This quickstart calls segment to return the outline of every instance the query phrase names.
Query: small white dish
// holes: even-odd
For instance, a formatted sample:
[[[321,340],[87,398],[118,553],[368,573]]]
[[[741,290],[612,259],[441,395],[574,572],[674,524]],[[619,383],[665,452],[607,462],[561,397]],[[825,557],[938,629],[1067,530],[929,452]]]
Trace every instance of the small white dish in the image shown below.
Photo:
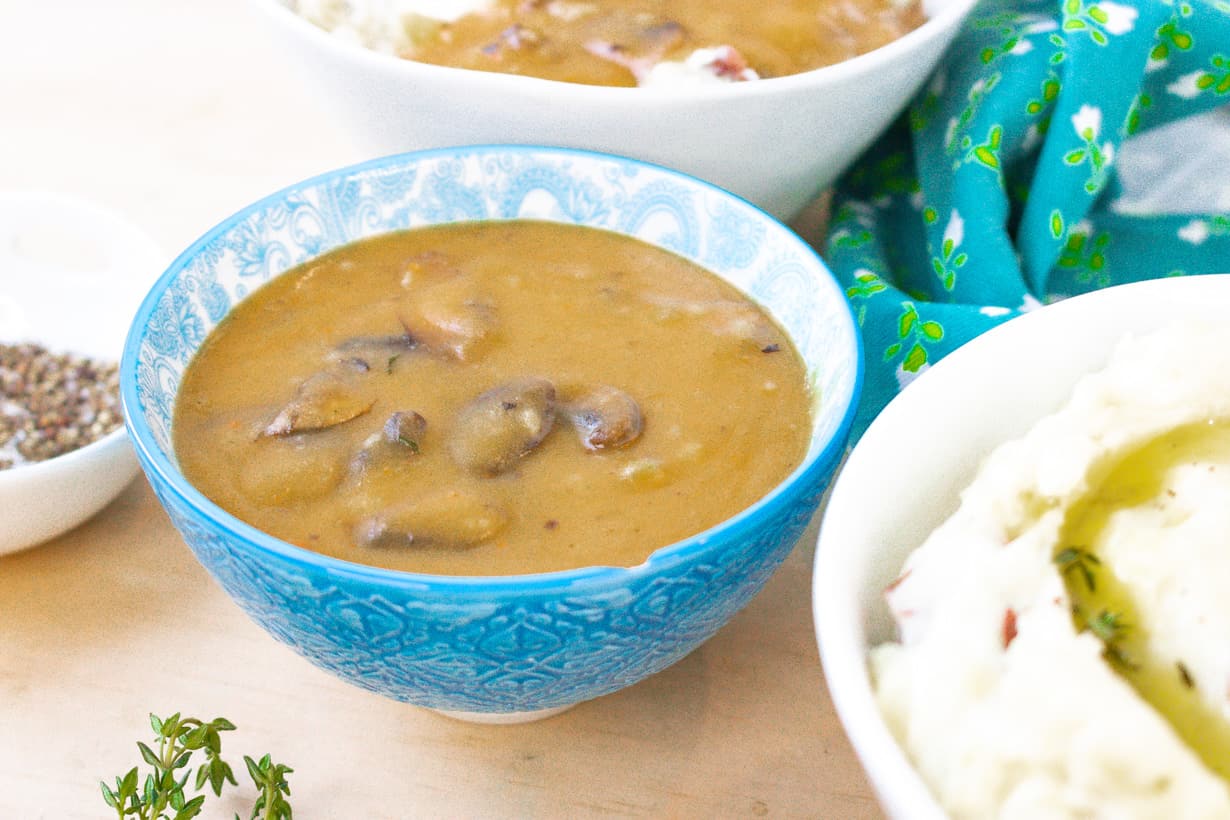
[[[1142,334],[1176,322],[1223,322],[1230,307],[1230,274],[1144,281],[1096,291],[1045,307],[993,329],[950,354],[905,389],[880,414],[854,448],[834,484],[820,528],[813,578],[813,612],[821,659],[832,700],[887,815],[898,820],[939,820],[946,816],[886,724],[876,704],[867,663],[869,648],[894,638],[894,624],[882,594],[913,549],[957,508],[959,493],[969,484],[983,460],[998,444],[1022,436],[1041,417],[1061,407],[1080,378],[1103,367],[1116,343],[1127,334]]]
[[[149,237],[117,213],[76,197],[44,192],[0,192],[0,343],[35,342],[54,352],[70,352],[118,364],[128,325],[148,285],[162,268],[163,254]],[[135,476],[139,467],[122,427],[93,443],[49,460],[0,471],[0,555],[39,544],[82,523],[111,501]]]

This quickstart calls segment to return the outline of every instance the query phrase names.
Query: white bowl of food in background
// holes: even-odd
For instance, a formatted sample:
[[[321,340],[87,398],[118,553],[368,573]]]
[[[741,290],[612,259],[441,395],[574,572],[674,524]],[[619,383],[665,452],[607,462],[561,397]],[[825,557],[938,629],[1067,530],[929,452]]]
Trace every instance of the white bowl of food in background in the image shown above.
[[[138,466],[122,425],[118,389],[118,361],[128,323],[161,260],[153,241],[121,216],[94,203],[61,194],[37,192],[0,192],[0,511],[0,555],[38,544],[74,527],[98,512],[136,476]]]
[[[1230,418],[1230,367],[1224,318],[1230,307],[1230,275],[1139,282],[1079,296],[1013,320],[952,353],[892,401],[856,445],[834,486],[821,527],[814,573],[814,614],[820,651],[834,704],[888,814],[894,817],[1225,817],[1230,811],[1225,765],[1230,730],[1225,684],[1230,665],[1225,487],[1230,474],[1225,421]]]
[[[809,26],[796,27],[791,19],[758,3],[718,15],[707,3],[696,21],[649,15],[641,29],[618,37],[603,29],[585,29],[580,51],[615,68],[607,80],[649,83],[637,88],[603,86],[434,64],[398,57],[412,49],[412,39],[449,37],[478,49],[479,60],[459,58],[466,65],[481,66],[491,50],[491,67],[498,70],[510,51],[557,48],[532,25],[543,19],[576,18],[576,26],[587,25],[599,3],[555,2],[501,5],[493,41],[475,40],[473,21],[491,4],[470,0],[448,3],[336,3],[302,0],[252,0],[273,34],[296,58],[310,84],[335,106],[340,118],[373,153],[492,142],[548,144],[616,153],[672,167],[719,185],[786,219],[795,214],[842,171],[903,108],[936,64],[974,0],[925,0],[925,22],[890,41],[883,32],[860,44],[858,32],[878,26],[876,13],[859,3],[822,4]],[[759,46],[745,33],[742,45],[699,38],[724,34],[717,21],[730,19],[734,29],[762,26]],[[839,60],[830,65],[790,74],[778,53],[808,53],[799,66]],[[783,75],[734,82],[772,71]],[[461,18],[443,24],[428,15]],[[335,29],[334,34],[309,21],[309,17]],[[832,25],[845,27],[843,36],[834,35]],[[603,72],[582,73],[591,82]],[[873,8],[898,8],[891,1]]]

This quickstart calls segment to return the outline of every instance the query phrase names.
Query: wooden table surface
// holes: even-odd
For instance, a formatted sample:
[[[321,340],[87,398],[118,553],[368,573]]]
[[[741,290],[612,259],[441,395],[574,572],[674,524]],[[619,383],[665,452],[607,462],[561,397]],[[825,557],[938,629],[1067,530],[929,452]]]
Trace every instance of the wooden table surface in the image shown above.
[[[879,811],[826,694],[811,627],[809,590],[814,524],[763,592],[716,637],[674,667],[621,692],[578,706],[554,719],[518,726],[474,726],[366,693],[315,668],[251,623],[199,566],[141,477],[95,519],[53,542],[0,559],[0,819],[108,817],[96,783],[138,763],[134,741],[148,736],[147,713],[181,711],[201,717],[226,716],[240,727],[225,738],[226,757],[268,752],[296,769],[290,777],[297,818],[503,817],[879,817]],[[0,187],[77,193],[124,212],[172,254],[231,212],[264,194],[319,171],[364,158],[266,42],[239,0],[41,0],[0,1]],[[230,798],[207,804],[206,818],[246,815],[256,792],[245,777]]]

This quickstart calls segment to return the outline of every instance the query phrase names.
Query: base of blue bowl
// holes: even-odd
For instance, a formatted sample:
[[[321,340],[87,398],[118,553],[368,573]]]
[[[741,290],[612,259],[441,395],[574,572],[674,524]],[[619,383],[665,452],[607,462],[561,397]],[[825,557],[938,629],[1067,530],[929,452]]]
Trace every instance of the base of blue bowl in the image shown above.
[[[562,706],[537,710],[510,712],[481,712],[434,709],[432,711],[449,718],[465,722],[496,725],[507,725],[533,722],[555,716],[571,708],[576,704],[569,704]]]

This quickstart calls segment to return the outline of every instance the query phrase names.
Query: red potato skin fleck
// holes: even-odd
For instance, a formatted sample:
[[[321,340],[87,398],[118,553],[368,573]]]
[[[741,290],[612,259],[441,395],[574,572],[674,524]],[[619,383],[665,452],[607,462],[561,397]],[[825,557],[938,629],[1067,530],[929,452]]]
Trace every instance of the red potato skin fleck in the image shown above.
[[[1002,637],[1004,650],[1008,648],[1017,635],[1017,617],[1014,609],[1008,608],[1005,612],[1002,627]]]
[[[711,71],[719,77],[738,80],[742,78],[743,72],[747,70],[748,64],[743,56],[733,47],[726,46],[721,53],[710,65]]]
[[[908,578],[912,571],[913,570],[907,570],[884,588],[884,594],[886,595],[890,594]]]

